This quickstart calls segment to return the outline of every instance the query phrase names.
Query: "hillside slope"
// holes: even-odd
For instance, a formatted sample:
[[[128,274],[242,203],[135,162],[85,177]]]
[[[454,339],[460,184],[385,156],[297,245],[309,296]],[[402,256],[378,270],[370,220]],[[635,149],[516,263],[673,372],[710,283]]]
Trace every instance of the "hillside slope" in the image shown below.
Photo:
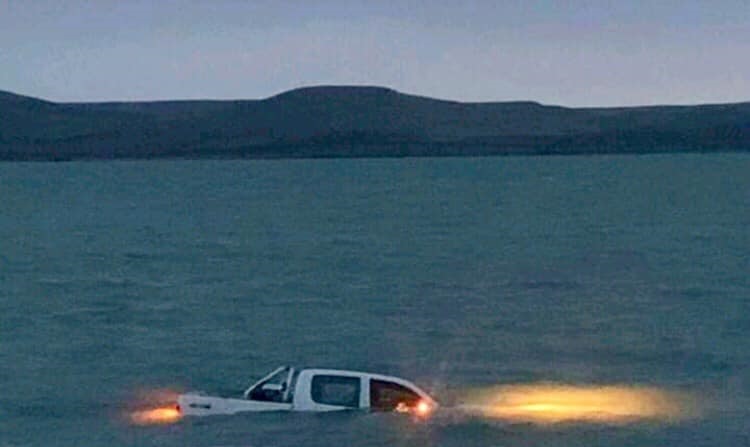
[[[463,103],[409,95],[380,87],[321,86],[296,89],[262,100],[125,102],[117,103],[55,103],[0,91],[0,160],[62,160],[86,158],[227,157],[316,157],[594,153],[688,151],[750,151],[750,103],[685,106],[665,106],[614,108],[569,108],[526,102]]]

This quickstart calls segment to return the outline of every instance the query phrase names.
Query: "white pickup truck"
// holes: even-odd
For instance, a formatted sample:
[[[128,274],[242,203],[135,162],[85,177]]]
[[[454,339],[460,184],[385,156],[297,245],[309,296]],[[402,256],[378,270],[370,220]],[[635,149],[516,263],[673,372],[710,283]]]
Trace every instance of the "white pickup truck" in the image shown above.
[[[207,396],[196,392],[179,395],[177,409],[183,416],[202,416],[264,411],[314,411],[318,412],[360,409],[376,411],[391,411],[409,413],[423,417],[428,415],[437,407],[437,403],[426,393],[410,382],[399,378],[362,372],[328,369],[296,369],[286,365],[275,370],[248,388],[241,398],[230,398]]]

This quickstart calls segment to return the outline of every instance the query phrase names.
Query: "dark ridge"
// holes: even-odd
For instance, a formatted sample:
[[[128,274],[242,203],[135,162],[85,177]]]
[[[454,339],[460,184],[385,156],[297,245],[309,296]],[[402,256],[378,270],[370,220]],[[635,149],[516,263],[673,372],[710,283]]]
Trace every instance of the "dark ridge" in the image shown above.
[[[750,150],[750,103],[604,108],[569,108],[526,101],[496,102],[457,102],[404,94],[388,88],[373,86],[318,86],[295,89],[261,100],[198,100],[135,102],[56,103],[0,91],[0,160],[55,160],[121,158],[248,158],[443,156],[530,154],[567,154],[746,151]]]
[[[390,88],[377,86],[349,86],[323,85],[321,86],[309,86],[292,89],[270,97],[268,100],[291,99],[312,98],[361,97],[372,97],[394,95],[398,95],[398,92]]]
[[[32,102],[51,104],[50,102],[35,98],[14,93],[2,90],[0,90],[0,104],[8,104],[13,103],[17,104],[24,103],[34,103]]]

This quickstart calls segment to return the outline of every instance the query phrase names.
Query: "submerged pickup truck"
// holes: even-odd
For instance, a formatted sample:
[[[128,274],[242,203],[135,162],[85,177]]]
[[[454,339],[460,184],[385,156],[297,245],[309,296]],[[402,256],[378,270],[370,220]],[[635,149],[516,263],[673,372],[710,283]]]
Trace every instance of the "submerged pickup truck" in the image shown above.
[[[360,409],[365,410],[411,413],[418,416],[427,416],[437,407],[437,403],[425,392],[410,382],[396,377],[362,372],[330,369],[298,369],[288,366],[282,366],[273,371],[248,388],[241,398],[230,398],[209,396],[198,393],[188,393],[179,395],[177,409],[183,416],[202,416],[248,412],[273,411],[312,411],[321,412]]]

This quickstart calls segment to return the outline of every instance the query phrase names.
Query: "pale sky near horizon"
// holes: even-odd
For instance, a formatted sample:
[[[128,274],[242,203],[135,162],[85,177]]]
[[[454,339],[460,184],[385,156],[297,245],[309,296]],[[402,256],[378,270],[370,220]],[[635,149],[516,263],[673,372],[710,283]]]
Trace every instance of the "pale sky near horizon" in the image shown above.
[[[657,104],[685,104],[750,101],[750,0],[570,1],[447,1],[227,1],[0,0],[0,89],[57,101],[145,100],[208,98],[224,99],[263,98],[295,87],[324,84],[359,84],[387,86],[406,93],[464,101],[532,100],[569,106],[603,106]]]

